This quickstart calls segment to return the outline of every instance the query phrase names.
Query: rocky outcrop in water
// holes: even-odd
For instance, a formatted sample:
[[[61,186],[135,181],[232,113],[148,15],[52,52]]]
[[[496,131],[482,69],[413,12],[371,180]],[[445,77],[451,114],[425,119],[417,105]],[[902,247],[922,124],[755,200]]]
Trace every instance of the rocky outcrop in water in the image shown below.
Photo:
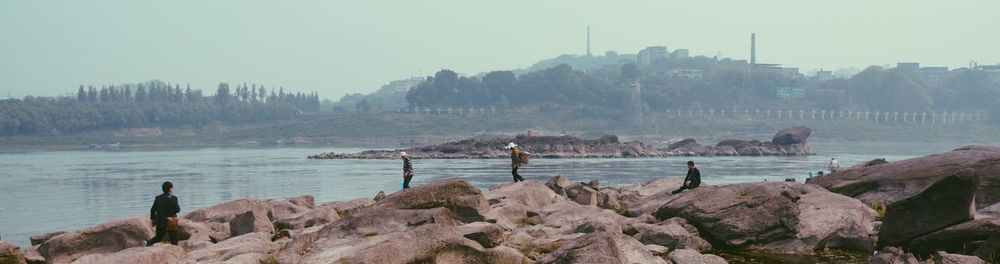
[[[640,142],[620,142],[617,136],[610,135],[595,139],[585,139],[569,136],[541,136],[529,137],[525,136],[492,138],[486,139],[477,138],[421,147],[388,151],[378,150],[371,150],[358,153],[325,153],[309,156],[310,159],[398,159],[401,151],[416,159],[496,159],[509,158],[509,151],[502,148],[512,141],[536,157],[549,158],[624,158],[686,156],[796,156],[812,154],[806,140],[812,132],[808,127],[795,127],[782,130],[774,136],[774,141],[740,140],[725,140],[714,146],[701,146],[693,139],[685,139],[671,145],[665,149],[659,149]]]

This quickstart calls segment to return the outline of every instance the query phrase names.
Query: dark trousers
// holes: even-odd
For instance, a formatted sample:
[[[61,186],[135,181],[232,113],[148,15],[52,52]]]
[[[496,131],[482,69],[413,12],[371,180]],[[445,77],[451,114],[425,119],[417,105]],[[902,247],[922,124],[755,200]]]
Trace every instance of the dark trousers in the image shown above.
[[[172,245],[178,245],[178,236],[177,231],[170,231],[166,230],[166,221],[158,221],[158,222],[155,228],[156,230],[156,235],[151,239],[147,242],[147,246],[151,246],[162,241],[165,235],[169,235],[170,240]]]
[[[517,171],[519,169],[516,167],[515,166],[512,170],[512,174],[514,181],[514,182],[523,181],[524,181],[524,178],[519,175]]]
[[[690,185],[687,184],[683,185],[678,189],[674,191],[672,191],[672,194],[677,194],[687,189],[692,189],[697,188],[697,185]]]
[[[404,174],[403,188],[406,189],[410,188],[409,184],[413,176],[411,175],[413,174]]]

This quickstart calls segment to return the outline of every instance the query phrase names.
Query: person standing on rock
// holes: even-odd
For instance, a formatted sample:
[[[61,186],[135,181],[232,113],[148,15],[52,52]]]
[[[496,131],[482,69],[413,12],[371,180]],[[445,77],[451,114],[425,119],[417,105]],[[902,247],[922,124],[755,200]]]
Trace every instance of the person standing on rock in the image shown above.
[[[179,203],[177,197],[172,194],[173,188],[172,183],[168,181],[163,183],[161,187],[163,193],[155,197],[154,202],[151,208],[151,213],[150,218],[153,222],[156,231],[155,236],[146,243],[147,246],[151,246],[161,241],[168,234],[172,244],[177,246],[178,242],[178,233],[176,229],[178,222],[177,215],[180,211]]]
[[[677,194],[687,189],[693,189],[698,187],[701,183],[700,176],[700,171],[695,166],[694,161],[688,161],[687,163],[688,171],[683,183],[680,188],[672,192],[672,194]]]
[[[524,181],[524,178],[518,174],[518,168],[523,164],[522,162],[521,155],[523,151],[515,143],[511,142],[505,147],[511,150],[512,174],[514,182]]]
[[[838,160],[835,158],[831,158],[830,162],[828,162],[827,167],[828,171],[832,172],[831,173],[835,172],[840,169],[840,164]]]
[[[401,158],[403,161],[403,189],[408,189],[410,188],[409,184],[413,176],[413,170],[411,162],[409,157],[406,152],[401,152]]]

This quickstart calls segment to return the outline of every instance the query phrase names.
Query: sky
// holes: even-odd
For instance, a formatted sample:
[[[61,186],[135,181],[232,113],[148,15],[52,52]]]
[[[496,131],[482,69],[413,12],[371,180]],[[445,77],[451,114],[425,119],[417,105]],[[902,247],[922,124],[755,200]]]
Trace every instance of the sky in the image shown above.
[[[749,59],[749,33],[757,32],[758,62],[777,63],[804,70],[893,65],[897,62],[919,62],[925,66],[965,67],[974,60],[982,64],[1000,64],[999,0],[912,1],[908,0],[715,0],[684,1],[510,0],[500,1],[454,0],[329,0],[325,1],[191,0],[154,1],[142,0],[49,1],[0,0],[0,98],[74,94],[78,86],[133,83],[157,79],[213,92],[219,82],[264,84],[268,87],[284,87],[286,91],[318,91],[321,97],[336,100],[348,93],[368,93],[393,80],[430,75],[443,68],[466,74],[530,67],[534,62],[564,54],[586,53],[586,26],[591,26],[591,44],[594,55],[609,50],[632,54],[647,46],[690,49],[691,54]]]

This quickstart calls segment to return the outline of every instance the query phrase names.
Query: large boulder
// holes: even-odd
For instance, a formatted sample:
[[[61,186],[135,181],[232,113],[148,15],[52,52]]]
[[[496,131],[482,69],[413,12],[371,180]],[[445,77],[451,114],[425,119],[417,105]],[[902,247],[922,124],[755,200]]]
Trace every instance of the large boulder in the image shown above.
[[[315,198],[311,195],[302,195],[304,196],[299,196],[286,199],[293,204],[299,206],[310,209],[314,209],[315,207]]]
[[[259,232],[266,233],[270,233],[275,230],[273,225],[266,215],[261,215],[252,210],[251,210],[235,216],[229,223],[229,229],[233,237],[245,234]]]
[[[722,186],[703,186],[676,196],[661,206],[654,214],[659,219],[667,219],[679,216],[700,229],[708,241],[724,245],[737,247],[770,242],[795,237],[797,232],[799,209],[796,196],[788,191],[778,193],[773,190],[783,188],[784,183],[752,184],[747,183]]]
[[[24,255],[19,247],[11,242],[3,240],[0,240],[0,264],[22,264],[26,263]]]
[[[557,194],[549,188],[534,180],[521,181],[521,182],[505,184],[495,188],[489,191],[484,194],[491,208],[485,215],[488,220],[503,220],[513,223],[518,223],[529,217],[529,212],[533,214],[539,211],[544,207],[557,202],[567,200],[562,196]]]
[[[376,203],[376,207],[380,206],[401,209],[426,209],[442,207],[451,210],[458,219],[468,222],[483,221],[483,216],[490,208],[486,199],[480,191],[464,179],[449,179],[434,182],[388,195]]]
[[[93,254],[105,254],[117,252],[129,248],[142,246],[145,241],[155,235],[151,221],[146,217],[130,217],[101,224],[76,231],[68,232],[51,238],[40,245],[38,251],[48,262],[54,264],[69,263],[83,256]]]
[[[920,254],[929,254],[941,250],[949,252],[960,252],[973,251],[987,244],[991,237],[1000,237],[1000,218],[985,218],[981,219],[977,219],[948,227],[913,239],[907,245],[909,249]]]
[[[237,216],[248,211],[255,211],[258,215],[267,216],[269,209],[268,207],[264,205],[264,201],[257,199],[238,199],[209,207],[196,210],[184,216],[183,218],[198,222],[210,222],[227,223]]]
[[[915,238],[949,226],[972,220],[975,213],[974,202],[978,178],[972,169],[965,169],[940,180],[914,196],[892,203],[886,209],[885,215],[878,234],[878,245],[883,246],[889,245],[896,246]]]
[[[567,197],[566,190],[571,184],[569,180],[566,176],[558,175],[551,178],[544,184],[549,188],[557,194]]]
[[[686,221],[680,218],[672,218],[657,224],[638,223],[630,224],[626,229],[634,229],[635,234],[634,237],[644,244],[651,244],[663,246],[672,249],[692,249],[701,252],[711,250],[711,245],[706,241],[697,235],[698,230],[694,227],[686,223]]]
[[[191,258],[200,263],[211,262],[217,263],[226,262],[238,262],[236,260],[245,260],[252,259],[263,260],[269,255],[274,253],[279,249],[277,243],[271,241],[271,236],[263,233],[253,233],[232,238],[216,244],[212,244],[200,249],[190,252]],[[265,263],[261,261],[253,261],[253,263]]]
[[[721,257],[715,255],[709,254],[702,254],[695,250],[691,249],[678,249],[680,250],[675,250],[669,253],[668,257],[670,261],[674,263],[695,264],[727,264],[728,262]]]
[[[524,263],[529,260],[518,252],[505,247],[486,249],[476,242],[462,236],[451,227],[435,224],[428,224],[406,231],[357,237],[340,238],[304,236],[296,239],[277,256],[278,263],[301,263],[305,264],[318,263],[457,263]]]
[[[288,216],[297,214],[305,212],[311,210],[311,208],[298,205],[290,200],[276,200],[268,200],[263,202],[262,205],[266,207],[268,211],[265,216],[272,221],[285,218]],[[310,205],[306,202],[303,202],[301,197],[296,197],[296,202],[303,203]]]
[[[797,232],[794,239],[775,241],[758,247],[768,252],[792,255],[811,255],[825,248],[834,248],[865,252],[870,252],[874,249],[875,237],[874,223],[876,219],[876,212],[856,199],[830,192],[817,186],[811,185],[786,184],[788,190],[799,195],[798,206],[799,210]]]
[[[665,260],[651,254],[642,244],[635,240],[618,232],[595,232],[577,238],[567,243],[550,254],[543,257],[538,263],[548,264],[551,263],[605,263],[609,264],[622,263],[660,263],[667,264]]]
[[[668,150],[672,150],[682,148],[688,147],[692,146],[697,145],[697,141],[695,139],[691,138],[686,138],[684,139],[679,141],[672,144],[668,146]]]
[[[938,251],[936,258],[939,261],[934,263],[949,264],[987,264],[984,260],[980,258],[975,256],[971,256],[956,254],[950,254],[946,252],[942,252]]]
[[[368,198],[360,198],[354,200],[343,202],[332,202],[320,205],[319,208],[329,207],[334,209],[338,215],[342,217],[353,213],[357,211],[371,206],[375,204],[375,200]]]
[[[300,229],[331,223],[340,219],[340,216],[334,207],[321,207],[310,211],[299,213],[287,216],[284,218],[276,220],[274,223],[275,228],[279,229]]]
[[[912,253],[908,253],[903,250],[899,248],[893,247],[886,247],[881,250],[875,255],[870,258],[868,263],[873,264],[924,264],[918,260]]]
[[[486,248],[492,248],[501,245],[510,235],[509,231],[497,224],[482,222],[476,222],[457,227],[457,231],[464,237],[475,241]]]
[[[810,128],[802,126],[797,127],[785,128],[776,133],[773,137],[771,142],[775,144],[783,145],[800,144],[806,143],[806,141],[812,132]]]
[[[76,264],[116,264],[120,263],[141,264],[191,264],[196,262],[180,247],[164,244],[159,244],[151,247],[137,247],[101,256],[99,255],[90,255],[72,263]]]
[[[976,194],[976,208],[983,208],[1000,202],[1000,161],[1000,147],[992,146],[967,146],[945,153],[863,167],[853,167],[811,179],[809,183],[818,185],[835,192],[856,198],[867,204],[888,204],[915,195],[943,178],[950,176],[963,169],[970,168],[976,171],[980,179]]]
[[[44,242],[51,238],[65,233],[65,231],[56,231],[58,232],[54,232],[38,235],[34,235],[29,238],[30,242],[32,246],[39,245]]]

